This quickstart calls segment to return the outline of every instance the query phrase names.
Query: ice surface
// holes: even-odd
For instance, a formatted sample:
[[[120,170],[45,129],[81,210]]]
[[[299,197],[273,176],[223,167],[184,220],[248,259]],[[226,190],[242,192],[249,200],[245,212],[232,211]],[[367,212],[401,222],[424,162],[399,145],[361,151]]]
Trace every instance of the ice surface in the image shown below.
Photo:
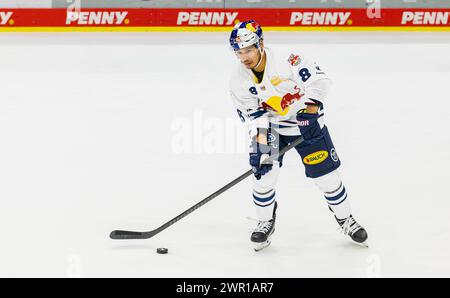
[[[244,181],[155,237],[145,241],[114,241],[107,238],[112,229],[154,229],[199,201],[248,169],[244,132],[228,97],[228,79],[237,62],[227,46],[228,33],[114,33],[0,34],[0,49],[0,276],[139,277],[353,277],[450,276],[450,226],[448,218],[450,211],[449,171],[450,165],[450,96],[450,37],[449,33],[311,33],[266,33],[266,44],[276,51],[297,50],[316,59],[333,80],[333,88],[326,103],[326,120],[342,162],[341,172],[356,218],[369,232],[370,249],[353,245],[336,232],[337,226],[315,184],[304,177],[302,165],[296,153],[290,152],[286,157],[277,189],[279,205],[276,230],[271,247],[256,254],[248,240],[255,223],[244,218],[254,215],[249,180]],[[169,255],[156,254],[157,247],[168,247]]]

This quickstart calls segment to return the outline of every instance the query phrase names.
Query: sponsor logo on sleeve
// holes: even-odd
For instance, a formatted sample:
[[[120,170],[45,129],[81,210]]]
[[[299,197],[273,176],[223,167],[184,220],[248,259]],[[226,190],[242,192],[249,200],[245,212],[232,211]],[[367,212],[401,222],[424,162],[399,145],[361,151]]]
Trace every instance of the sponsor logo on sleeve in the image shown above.
[[[308,165],[315,165],[320,163],[324,161],[328,156],[328,152],[324,150],[322,150],[310,154],[306,156],[303,160],[304,163]]]

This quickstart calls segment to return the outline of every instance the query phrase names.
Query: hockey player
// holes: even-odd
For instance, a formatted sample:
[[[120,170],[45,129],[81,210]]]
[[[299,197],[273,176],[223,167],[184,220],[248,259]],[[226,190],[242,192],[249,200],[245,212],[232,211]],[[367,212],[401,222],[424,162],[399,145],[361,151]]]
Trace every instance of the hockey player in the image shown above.
[[[276,184],[283,157],[269,164],[262,163],[267,157],[295,140],[301,135],[305,140],[295,148],[304,163],[306,176],[312,179],[323,193],[329,208],[344,234],[349,236],[355,243],[364,244],[368,237],[367,232],[353,217],[345,188],[338,171],[340,162],[324,120],[324,106],[331,81],[317,64],[297,52],[293,52],[288,56],[281,56],[264,46],[262,27],[254,20],[236,23],[231,33],[230,44],[240,62],[239,66],[232,76],[230,82],[231,97],[241,120],[247,124],[251,144],[249,156],[249,162],[254,172],[252,192],[258,223],[251,237],[257,251],[269,245],[275,226],[277,202],[276,197]]]

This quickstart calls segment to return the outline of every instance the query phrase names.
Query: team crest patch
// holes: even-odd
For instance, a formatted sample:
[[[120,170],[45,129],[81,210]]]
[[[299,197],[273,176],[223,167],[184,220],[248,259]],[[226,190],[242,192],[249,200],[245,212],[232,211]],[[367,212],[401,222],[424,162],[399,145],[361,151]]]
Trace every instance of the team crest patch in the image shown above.
[[[288,60],[288,61],[291,65],[292,66],[296,66],[300,63],[300,59],[298,55],[291,54]]]
[[[268,139],[267,141],[270,146],[275,149],[279,148],[278,147],[278,143],[277,139],[275,135],[271,133],[268,134]]]
[[[337,154],[335,149],[333,147],[330,152],[331,152],[331,157],[334,162],[336,162],[340,159],[339,158]]]

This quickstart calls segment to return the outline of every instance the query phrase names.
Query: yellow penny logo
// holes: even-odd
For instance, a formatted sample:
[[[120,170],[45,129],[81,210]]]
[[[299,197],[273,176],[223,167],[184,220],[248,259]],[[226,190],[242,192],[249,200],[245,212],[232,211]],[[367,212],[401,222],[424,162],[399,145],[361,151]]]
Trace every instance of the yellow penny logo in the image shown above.
[[[303,161],[305,164],[312,165],[318,164],[324,161],[328,156],[328,152],[324,150],[321,150],[308,155],[303,159]]]

